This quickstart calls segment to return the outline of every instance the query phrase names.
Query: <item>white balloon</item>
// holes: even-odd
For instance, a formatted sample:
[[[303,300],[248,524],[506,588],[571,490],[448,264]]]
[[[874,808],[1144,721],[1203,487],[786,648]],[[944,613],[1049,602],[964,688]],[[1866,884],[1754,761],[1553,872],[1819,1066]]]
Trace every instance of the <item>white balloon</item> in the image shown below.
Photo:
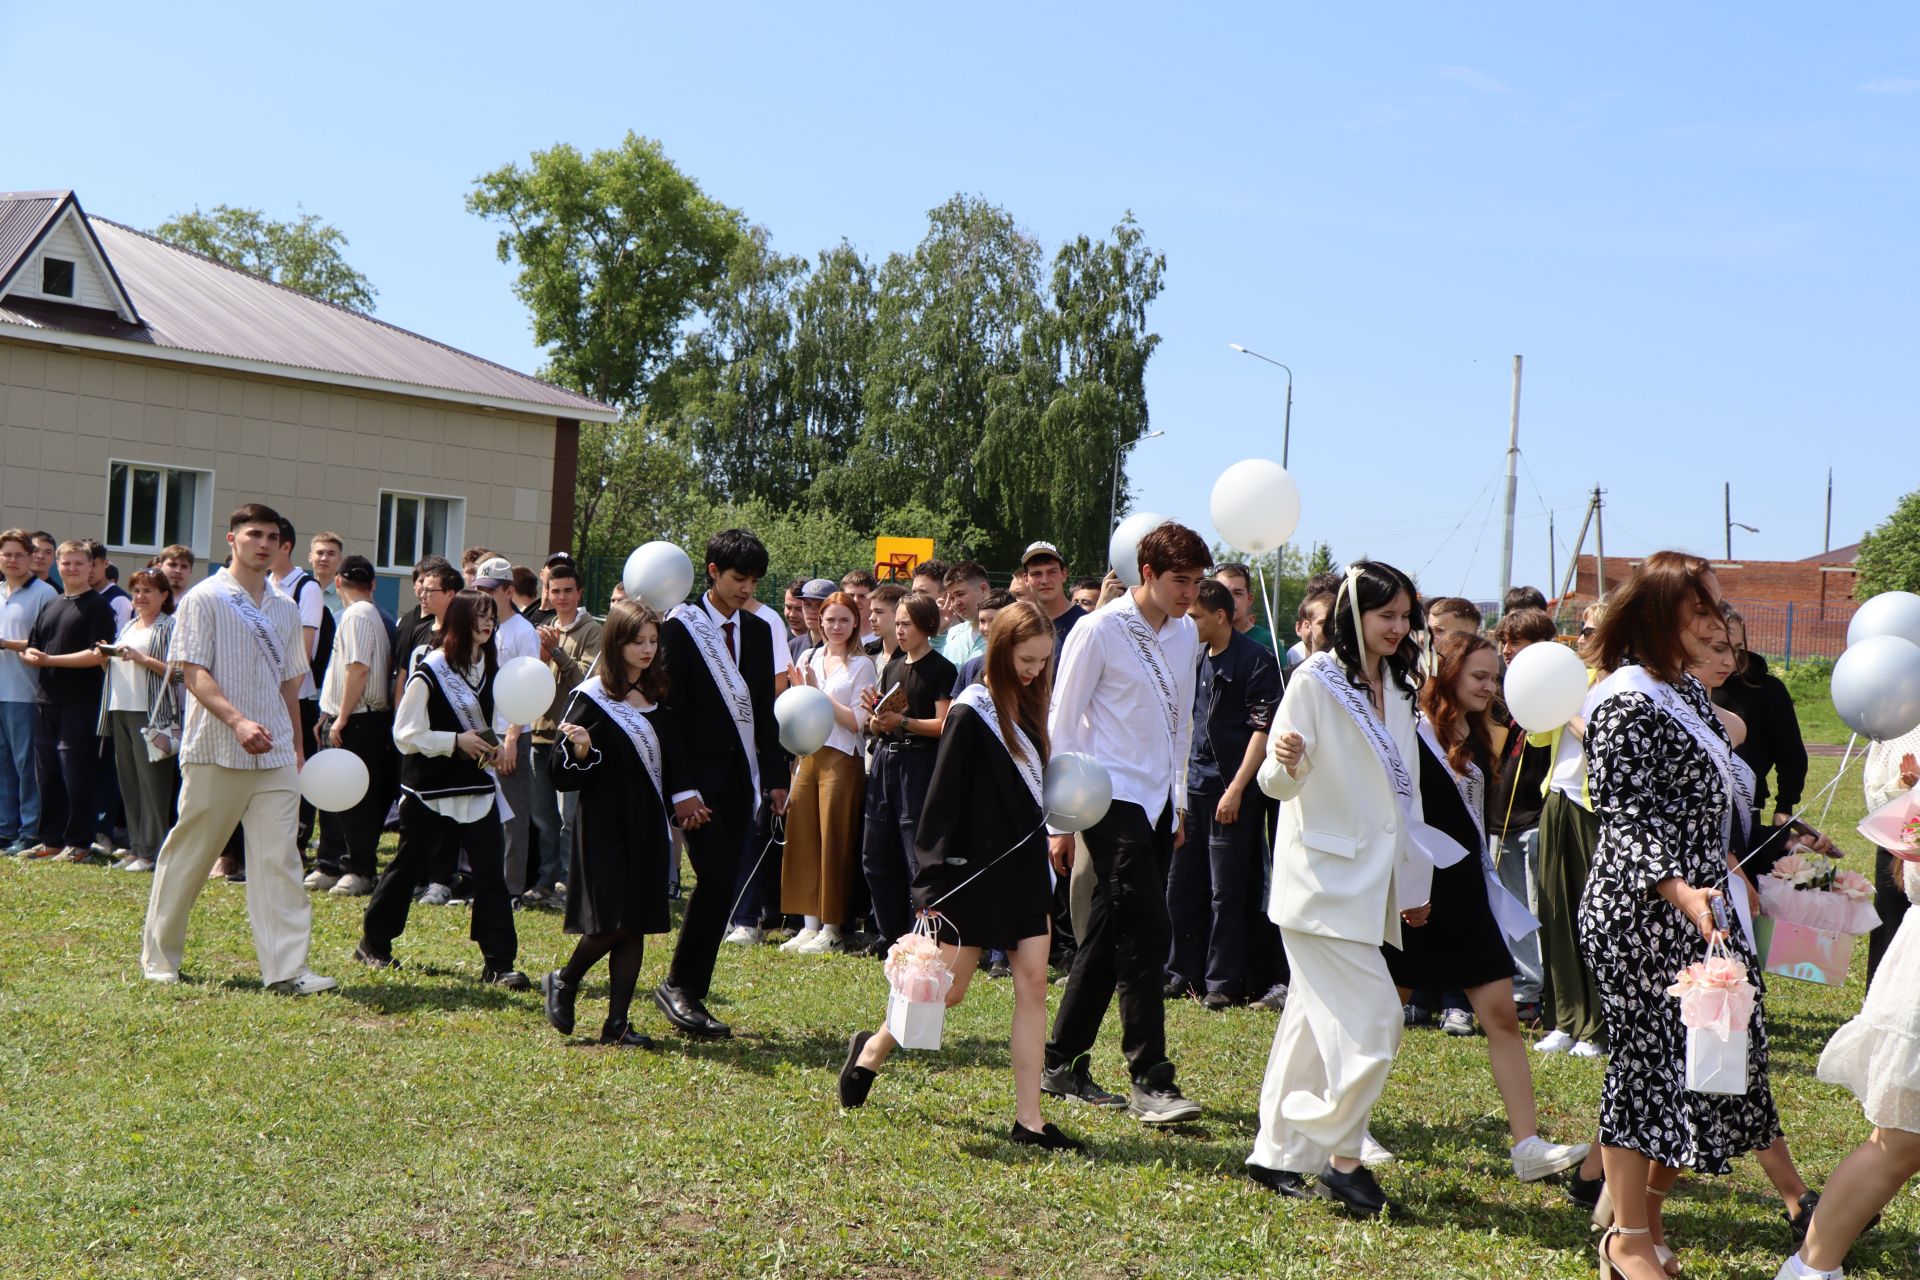
[[[307,759],[299,774],[300,795],[317,810],[340,812],[351,809],[363,799],[370,784],[369,772],[365,763],[351,751],[338,748],[328,748],[315,753]]]
[[[1870,635],[1847,647],[1835,664],[1831,678],[1831,696],[1837,714],[1852,730],[1868,738],[1882,741],[1900,736],[1920,725],[1920,646],[1895,635]]]
[[[1300,517],[1300,494],[1295,480],[1278,463],[1254,457],[1231,465],[1218,477],[1211,494],[1210,513],[1215,528],[1230,547],[1256,554],[1270,551],[1286,543],[1294,533]]]
[[[1167,517],[1151,512],[1135,512],[1121,520],[1111,535],[1109,553],[1110,565],[1124,584],[1130,587],[1139,587],[1143,581],[1138,565],[1138,544],[1146,534],[1167,521]]]
[[[1105,766],[1091,756],[1076,752],[1060,752],[1051,758],[1045,770],[1043,791],[1049,824],[1070,831],[1083,831],[1097,824],[1105,815],[1112,801],[1112,779]]]
[[[1847,633],[1847,644],[1851,646],[1871,636],[1893,635],[1920,646],[1920,595],[1903,591],[1889,591],[1874,596],[1860,606],[1850,621]]]
[[[663,613],[686,600],[694,581],[693,565],[685,551],[676,544],[655,540],[636,548],[629,556],[623,570],[622,583],[629,598],[644,602]]]
[[[1574,649],[1553,641],[1528,644],[1508,665],[1503,684],[1504,701],[1516,722],[1529,732],[1545,732],[1560,727],[1580,713],[1588,687],[1588,669]]]
[[[511,724],[528,725],[542,717],[552,705],[556,691],[556,681],[550,668],[537,657],[528,655],[511,660],[498,670],[494,686],[495,709]]]
[[[781,744],[790,753],[799,758],[810,755],[823,748],[835,726],[834,701],[822,690],[811,685],[792,685],[776,699],[774,708]]]

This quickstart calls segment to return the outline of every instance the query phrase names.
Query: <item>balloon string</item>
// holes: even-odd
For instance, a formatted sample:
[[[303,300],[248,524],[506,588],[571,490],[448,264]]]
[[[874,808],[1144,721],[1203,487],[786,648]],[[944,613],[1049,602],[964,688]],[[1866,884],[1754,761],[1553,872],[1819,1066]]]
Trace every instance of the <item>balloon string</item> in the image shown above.
[[[769,840],[762,850],[753,867],[743,881],[738,895],[728,913],[727,920],[731,921],[741,902],[750,888],[767,854],[776,843],[785,847],[784,830],[784,815],[774,815],[771,820],[771,834]]]
[[[1726,885],[1733,875],[1762,853],[1780,836],[1791,831],[1792,823],[1801,819],[1815,804],[1825,800],[1829,809],[1838,784],[1843,779],[1851,758],[1850,754],[1843,760],[1840,768],[1829,782],[1784,823],[1774,824],[1769,834],[1717,881],[1715,885]],[[1822,829],[1825,822],[1823,809]]]
[[[1049,811],[1041,820],[1034,830],[1022,837],[996,858],[929,904],[926,910],[931,911],[966,886],[1022,847],[1037,834],[1045,830],[1048,818],[1064,816]]]
[[[1266,607],[1270,640],[1276,658],[1284,669],[1285,663],[1284,656],[1278,642],[1278,621],[1274,598],[1271,594],[1265,577],[1263,563],[1256,557],[1255,570],[1259,577],[1262,600]]]
[[[1836,774],[1836,779],[1844,773],[1851,759],[1854,746],[1859,735],[1855,733],[1850,736],[1841,766]],[[1826,807],[1822,812],[1820,827],[1824,830],[1832,802],[1832,796],[1829,795]]]

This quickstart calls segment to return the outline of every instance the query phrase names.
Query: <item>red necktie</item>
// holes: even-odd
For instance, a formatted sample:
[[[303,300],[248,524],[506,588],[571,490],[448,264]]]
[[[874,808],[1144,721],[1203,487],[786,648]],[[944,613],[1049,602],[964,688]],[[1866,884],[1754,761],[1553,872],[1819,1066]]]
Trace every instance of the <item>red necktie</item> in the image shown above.
[[[734,634],[735,623],[730,620],[722,623],[722,629],[724,633],[730,657],[734,659],[737,665],[738,655],[735,645]]]

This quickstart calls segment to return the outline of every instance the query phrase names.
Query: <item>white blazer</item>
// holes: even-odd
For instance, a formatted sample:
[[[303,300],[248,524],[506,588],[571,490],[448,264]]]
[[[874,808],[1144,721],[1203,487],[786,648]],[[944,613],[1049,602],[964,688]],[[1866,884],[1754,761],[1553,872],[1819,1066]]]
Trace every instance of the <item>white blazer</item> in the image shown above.
[[[1296,774],[1288,772],[1270,753],[1256,776],[1262,792],[1282,802],[1276,830],[1269,917],[1283,929],[1369,944],[1400,943],[1400,910],[1429,902],[1433,867],[1410,839],[1387,776],[1365,735],[1314,675],[1300,672],[1291,678],[1272,725],[1272,741],[1291,731],[1302,737],[1305,749]],[[1416,710],[1412,698],[1393,685],[1386,700],[1386,724],[1412,781],[1412,818],[1422,819]]]

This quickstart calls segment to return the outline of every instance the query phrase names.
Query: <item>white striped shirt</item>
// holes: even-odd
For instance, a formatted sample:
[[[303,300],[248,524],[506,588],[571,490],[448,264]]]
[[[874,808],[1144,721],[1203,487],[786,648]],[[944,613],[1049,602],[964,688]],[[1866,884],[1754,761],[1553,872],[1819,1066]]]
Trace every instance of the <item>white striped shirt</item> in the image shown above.
[[[360,703],[352,710],[385,710],[391,684],[389,645],[384,622],[376,606],[369,600],[360,600],[350,605],[341,615],[333,641],[331,662],[328,668],[319,700],[321,713],[337,717],[342,709],[348,665],[358,663],[367,666],[368,675]]]
[[[251,755],[240,744],[232,730],[192,697],[187,698],[181,759],[184,764],[212,764],[235,769],[272,769],[295,764],[294,730],[281,689],[282,682],[305,675],[309,670],[299,615],[293,602],[270,587],[264,590],[258,604],[274,631],[282,657],[279,671],[272,669],[261,641],[226,597],[226,591],[238,586],[224,567],[187,592],[178,605],[169,661],[204,666],[241,716],[265,727],[274,743],[268,753]]]

